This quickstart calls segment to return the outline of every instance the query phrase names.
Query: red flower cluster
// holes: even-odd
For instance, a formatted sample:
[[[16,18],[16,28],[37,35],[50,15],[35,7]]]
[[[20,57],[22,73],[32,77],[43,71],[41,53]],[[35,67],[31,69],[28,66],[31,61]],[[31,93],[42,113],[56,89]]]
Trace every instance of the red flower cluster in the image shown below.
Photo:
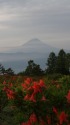
[[[46,87],[43,81],[43,80],[38,81],[40,82],[33,82],[32,79],[27,78],[27,80],[24,80],[26,81],[22,84],[23,90],[24,91],[26,91],[26,97],[25,95],[24,100],[29,100],[35,102],[36,102],[36,96],[39,92],[40,94],[41,92],[42,96],[41,100],[46,101],[46,99],[44,95],[43,94],[43,89],[47,88]]]
[[[35,114],[34,113],[32,114],[31,115],[29,119],[26,123],[24,122],[20,125],[32,125],[32,124],[37,122],[37,118]]]
[[[67,122],[67,113],[66,115],[64,111],[60,113],[59,118],[60,125],[61,125],[65,122]]]
[[[6,92],[8,99],[14,99],[14,95],[15,95],[14,91],[9,88],[5,87],[2,89]]]
[[[13,87],[12,83],[7,84],[4,80],[3,84],[4,86],[3,91],[5,91],[8,98],[9,99],[14,99],[15,93],[13,90],[11,90],[12,85]]]
[[[53,106],[53,111],[56,115],[58,120],[59,120],[59,125],[61,125],[65,122],[66,123],[68,123],[67,117],[69,116],[63,111],[59,114],[56,108],[54,107]]]
[[[31,114],[28,121],[26,122],[24,122],[20,125],[34,125],[38,124],[41,125],[46,125],[46,123],[43,119],[39,118],[37,120],[37,116],[33,113],[34,114]],[[48,116],[46,117],[47,123],[49,125],[51,125],[51,121],[49,117]]]

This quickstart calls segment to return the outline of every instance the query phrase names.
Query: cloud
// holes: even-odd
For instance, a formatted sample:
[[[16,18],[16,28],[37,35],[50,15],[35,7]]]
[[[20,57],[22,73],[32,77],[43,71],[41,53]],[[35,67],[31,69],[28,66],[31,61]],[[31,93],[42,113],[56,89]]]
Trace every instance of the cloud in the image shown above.
[[[70,38],[69,33],[70,35],[70,1],[68,0],[19,0],[0,0],[0,33],[1,31],[0,38],[0,45],[4,45],[2,46],[9,45],[16,45],[16,42],[14,41],[20,41],[21,44],[25,42],[31,38],[33,37],[37,37],[43,40],[48,42],[49,43],[54,46],[55,45],[55,41],[57,40],[56,45],[57,47],[59,43],[59,40],[63,42],[63,40],[64,40],[63,46],[66,47],[65,45],[67,44],[65,41],[66,39],[69,43]],[[68,44],[68,48],[69,48],[69,46]]]

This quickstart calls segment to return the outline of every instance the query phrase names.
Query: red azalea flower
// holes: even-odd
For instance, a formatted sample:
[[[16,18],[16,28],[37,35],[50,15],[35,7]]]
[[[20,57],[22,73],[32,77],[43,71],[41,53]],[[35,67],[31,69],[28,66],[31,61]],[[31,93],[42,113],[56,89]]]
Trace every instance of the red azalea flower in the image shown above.
[[[46,99],[44,95],[43,95],[41,100],[44,101],[46,101]]]
[[[57,115],[58,115],[58,112],[56,108],[54,106],[53,108],[53,112]]]
[[[30,95],[28,93],[24,98],[24,100],[29,100],[30,99]]]
[[[26,121],[28,122],[24,122],[20,125],[33,125],[29,122],[31,121]]]
[[[33,81],[32,80],[31,78],[27,78],[24,82],[25,83],[28,85],[31,85],[29,84]]]
[[[37,82],[34,82],[33,89],[34,89],[34,93],[42,92],[41,91],[41,89]]]
[[[47,121],[48,125],[51,125],[51,118],[47,116]]]
[[[59,119],[60,125],[64,124],[63,123],[63,122],[67,122],[67,114],[64,113],[66,112],[61,112],[60,117],[59,115]]]
[[[43,80],[40,80],[39,83],[40,87],[46,87]]]
[[[3,83],[5,86],[6,82],[6,81],[4,81]]]
[[[67,102],[70,103],[70,89],[67,95],[66,94]]]
[[[31,91],[29,92],[33,91],[33,89],[31,85],[30,87],[27,88],[27,91]]]
[[[14,99],[14,95],[15,95],[13,91],[9,89],[8,89],[6,93],[7,93],[8,100],[9,99]]]
[[[35,96],[34,92],[29,99],[31,101],[36,102]]]
[[[29,87],[24,83],[22,83],[22,85],[23,89],[27,89]]]
[[[30,123],[32,124],[37,122],[37,118],[35,114],[34,113],[32,114],[31,115],[29,119]]]

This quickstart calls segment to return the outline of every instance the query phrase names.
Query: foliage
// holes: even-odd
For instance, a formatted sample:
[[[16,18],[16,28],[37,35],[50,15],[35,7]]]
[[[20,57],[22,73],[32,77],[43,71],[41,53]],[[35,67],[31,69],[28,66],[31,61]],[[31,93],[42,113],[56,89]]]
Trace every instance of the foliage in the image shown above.
[[[0,66],[0,73],[1,75],[5,73],[5,69],[2,65],[1,63]]]
[[[34,75],[40,75],[38,74],[42,75],[43,73],[42,68],[41,70],[40,66],[41,65],[35,64],[33,60],[29,60],[28,63],[28,65],[25,71],[25,75],[33,76]]]
[[[47,71],[45,72],[50,73],[55,73],[56,71],[56,66],[57,58],[54,52],[51,52],[49,55],[47,62]]]
[[[57,59],[57,71],[58,73],[67,74],[68,73],[67,62],[66,54],[64,50],[63,49],[59,51]]]
[[[53,73],[66,74],[70,74],[70,53],[64,53],[66,52],[62,49],[61,49],[58,54],[57,57],[54,52],[51,52],[49,55],[47,62],[47,66],[46,73],[49,74],[47,73],[51,74]]]
[[[6,74],[10,75],[14,75],[14,71],[10,68],[9,68],[5,71],[6,73]]]
[[[9,75],[14,75],[14,72],[11,68],[5,69],[4,66],[3,67],[1,63],[0,66],[0,75],[8,74]]]
[[[70,125],[70,76],[65,75],[63,76],[58,75],[60,76],[55,78],[57,79],[50,79],[50,77],[42,77],[42,79],[32,78],[28,78],[20,76],[0,76],[0,124],[3,125],[41,125]]]

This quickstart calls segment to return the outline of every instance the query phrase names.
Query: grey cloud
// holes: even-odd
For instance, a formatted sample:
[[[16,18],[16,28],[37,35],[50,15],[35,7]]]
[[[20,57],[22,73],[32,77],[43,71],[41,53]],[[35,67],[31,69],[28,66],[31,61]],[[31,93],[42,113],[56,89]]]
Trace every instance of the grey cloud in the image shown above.
[[[50,40],[52,45],[56,39],[61,40],[61,41],[66,38],[69,42],[70,36],[69,38],[70,30],[70,1],[68,0],[0,0],[0,17],[3,17],[1,18],[0,19],[0,27],[1,25],[0,32],[0,42],[1,40],[7,43],[9,43],[9,41],[12,41],[11,39],[13,39],[13,40],[12,45],[13,44],[15,43],[15,40],[21,40],[23,41],[31,38],[31,34],[33,38],[34,37],[36,36],[40,38],[45,40],[46,41],[48,37],[48,43]],[[5,35],[5,40],[4,38]],[[57,42],[56,45],[58,44]]]

